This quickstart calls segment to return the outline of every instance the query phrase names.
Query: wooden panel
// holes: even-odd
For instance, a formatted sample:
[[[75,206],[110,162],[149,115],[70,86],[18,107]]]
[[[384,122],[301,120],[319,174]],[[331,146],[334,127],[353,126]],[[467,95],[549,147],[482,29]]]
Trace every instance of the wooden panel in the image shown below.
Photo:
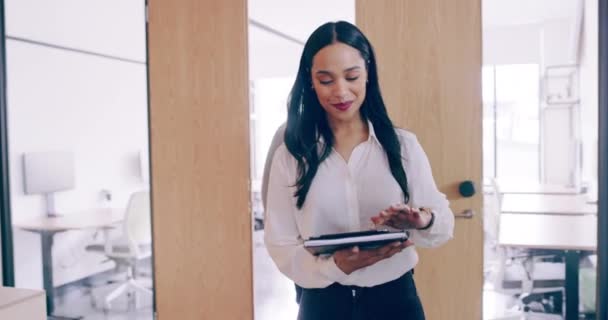
[[[435,178],[441,190],[448,195],[455,214],[471,207],[477,213],[473,220],[457,219],[454,239],[439,249],[419,250],[420,260],[415,276],[428,320],[451,319],[481,319],[482,284],[483,280],[482,265],[482,222],[480,214],[482,198],[481,185],[482,156],[481,151],[481,15],[480,0],[447,1],[443,0],[356,0],[356,21],[375,47],[380,71],[380,79],[386,105],[396,125],[407,128],[416,133],[430,159]],[[458,184],[465,180],[472,180],[477,184],[479,191],[473,198],[464,199],[458,195]]]
[[[253,319],[252,278],[252,251],[251,216],[249,208],[248,78],[247,71],[247,2],[243,0],[219,1],[181,0],[156,0],[149,3],[149,52],[152,191],[157,316],[162,320],[213,319]]]

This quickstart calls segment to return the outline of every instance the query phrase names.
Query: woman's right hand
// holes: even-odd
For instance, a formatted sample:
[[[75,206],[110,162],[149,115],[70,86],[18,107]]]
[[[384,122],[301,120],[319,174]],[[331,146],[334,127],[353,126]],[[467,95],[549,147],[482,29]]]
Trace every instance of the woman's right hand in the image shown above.
[[[372,265],[381,260],[388,258],[401,251],[414,243],[409,240],[403,242],[394,242],[378,248],[374,249],[361,250],[356,246],[351,248],[339,250],[333,253],[333,258],[336,264],[345,274],[349,274],[359,269]]]

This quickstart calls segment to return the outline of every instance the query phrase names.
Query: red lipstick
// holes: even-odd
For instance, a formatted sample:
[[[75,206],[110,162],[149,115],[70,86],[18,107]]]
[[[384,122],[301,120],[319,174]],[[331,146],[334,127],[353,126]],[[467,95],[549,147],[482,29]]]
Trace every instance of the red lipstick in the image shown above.
[[[349,109],[351,107],[352,103],[352,101],[348,101],[350,102],[336,103],[338,104],[332,104],[334,107],[341,111],[345,111]]]

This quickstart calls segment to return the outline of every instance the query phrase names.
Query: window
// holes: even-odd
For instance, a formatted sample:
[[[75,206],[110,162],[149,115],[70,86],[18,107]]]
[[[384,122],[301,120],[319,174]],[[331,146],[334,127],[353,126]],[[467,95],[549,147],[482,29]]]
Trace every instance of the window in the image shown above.
[[[484,177],[495,177],[501,180],[513,180],[540,181],[540,124],[539,117],[540,93],[539,82],[540,77],[539,66],[535,64],[516,64],[512,65],[501,65],[485,66],[482,73],[483,89],[483,117]]]

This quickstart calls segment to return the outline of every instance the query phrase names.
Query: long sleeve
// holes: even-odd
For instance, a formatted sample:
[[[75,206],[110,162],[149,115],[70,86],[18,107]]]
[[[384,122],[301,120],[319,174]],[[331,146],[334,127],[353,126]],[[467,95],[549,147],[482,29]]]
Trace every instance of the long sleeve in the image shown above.
[[[406,152],[408,153],[409,162],[407,168],[408,180],[410,183],[410,189],[411,205],[415,207],[424,207],[429,208],[435,213],[435,220],[432,226],[426,230],[415,230],[411,232],[411,239],[418,247],[436,247],[441,245],[453,237],[454,221],[454,215],[449,207],[449,203],[444,194],[439,191],[436,185],[432,174],[432,170],[427,156],[415,135],[411,134],[406,144],[407,144]]]
[[[297,210],[293,196],[295,181],[295,171],[289,170],[288,161],[295,161],[288,153],[284,145],[277,150],[272,162],[268,187],[267,206],[265,222],[265,232],[264,241],[271,257],[281,272],[296,283],[305,288],[323,288],[349,277],[339,269],[331,256],[319,257],[313,255],[303,247],[303,240],[296,221],[296,214],[303,214]]]

